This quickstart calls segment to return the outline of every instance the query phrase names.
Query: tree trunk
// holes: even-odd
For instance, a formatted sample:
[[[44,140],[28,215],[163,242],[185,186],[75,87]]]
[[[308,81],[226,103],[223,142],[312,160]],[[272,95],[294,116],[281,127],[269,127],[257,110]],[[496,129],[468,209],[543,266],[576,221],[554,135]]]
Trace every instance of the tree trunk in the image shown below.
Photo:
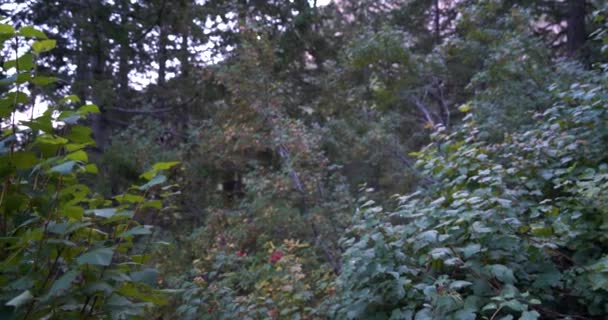
[[[439,0],[434,0],[434,31],[437,43],[440,43],[441,39],[440,21],[440,17],[441,13],[440,11]]]
[[[182,39],[181,44],[180,55],[181,73],[182,77],[187,77],[189,73],[190,67],[189,59],[188,42],[190,33],[190,29],[188,23],[189,21],[186,19],[184,19],[182,29]]]
[[[120,35],[119,67],[118,74],[118,83],[119,91],[118,91],[120,99],[123,100],[127,98],[129,81],[128,76],[131,70],[131,67],[129,61],[131,54],[131,49],[129,46],[130,36],[129,38],[128,21],[128,4],[125,0],[121,1],[121,10],[121,23],[122,35]]]
[[[158,86],[164,86],[166,77],[167,50],[167,41],[168,43],[167,34],[167,27],[162,20],[159,24],[160,29],[159,40],[159,47],[158,62],[159,66],[158,75],[158,80],[157,82]]]
[[[103,107],[98,99],[100,89],[98,87],[103,77],[103,67],[104,61],[99,32],[91,29],[96,23],[96,18],[92,18],[92,23],[87,21],[86,15],[78,16],[75,37],[78,44],[78,49],[76,55],[76,69],[74,91],[84,104],[91,101],[99,106],[101,112],[103,112]],[[106,145],[107,137],[103,114],[90,114],[91,127],[96,144],[98,149],[102,151]]]
[[[89,52],[90,66],[92,72],[91,95],[91,101],[99,107],[100,113],[91,115],[92,126],[93,135],[98,149],[103,152],[109,142],[109,131],[105,117],[105,108],[108,97],[103,92],[107,92],[106,83],[107,78],[105,73],[106,71],[106,56],[104,46],[107,42],[102,33],[102,26],[100,26],[102,17],[95,17],[91,20],[94,29],[93,34],[93,41],[91,52]]]
[[[75,39],[77,44],[76,57],[75,56],[76,64],[76,69],[74,85],[74,92],[80,99],[84,101],[88,99],[87,87],[90,80],[90,71],[89,73],[85,42],[83,41],[83,37],[86,32],[80,26],[76,28],[75,35]]]
[[[248,27],[247,18],[248,20],[248,1],[246,0],[239,0],[238,5],[238,11],[237,13],[239,33],[245,31]]]
[[[586,7],[586,0],[568,0],[567,27],[567,49],[569,54],[574,57],[585,59],[585,44],[587,36],[585,25]]]

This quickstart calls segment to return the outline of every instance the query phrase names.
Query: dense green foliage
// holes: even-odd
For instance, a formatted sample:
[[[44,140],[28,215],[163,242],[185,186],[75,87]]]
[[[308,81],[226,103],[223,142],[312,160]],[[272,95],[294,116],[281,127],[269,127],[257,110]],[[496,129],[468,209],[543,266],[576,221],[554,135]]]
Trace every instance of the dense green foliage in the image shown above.
[[[398,199],[399,208],[387,212],[370,201],[361,207],[359,223],[352,227],[345,242],[344,269],[338,281],[344,293],[335,309],[340,318],[359,318],[426,319],[475,319],[479,317],[537,319],[542,315],[546,318],[562,318],[580,315],[606,316],[607,255],[606,248],[606,151],[604,147],[608,134],[604,125],[606,121],[606,74],[590,74],[584,83],[575,83],[566,91],[553,91],[559,102],[536,117],[529,130],[507,135],[502,143],[490,143],[482,139],[476,123],[467,118],[463,128],[448,134],[441,128],[432,136],[435,143],[420,151],[418,165],[435,182],[424,190]]]
[[[3,133],[0,148],[0,173],[3,186],[0,198],[0,243],[2,247],[0,269],[0,314],[3,319],[52,319],[105,318],[122,319],[143,313],[145,306],[164,304],[164,298],[155,288],[157,271],[145,263],[151,258],[146,248],[136,248],[135,238],[152,234],[152,226],[138,223],[136,217],[149,210],[161,209],[161,199],[172,195],[170,188],[158,188],[167,178],[159,172],[170,168],[177,163],[157,163],[151,171],[142,175],[145,184],[130,187],[125,193],[106,199],[95,193],[84,183],[84,176],[97,174],[97,165],[89,163],[86,148],[94,143],[89,127],[77,123],[91,113],[99,113],[98,107],[91,104],[75,107],[79,100],[76,96],[68,96],[35,118],[33,114],[28,121],[16,119],[19,111],[30,102],[31,84],[38,85],[50,84],[58,79],[37,75],[36,62],[41,55],[55,47],[55,40],[49,40],[43,32],[28,26],[15,31],[9,24],[0,24],[1,40],[10,47],[20,42],[31,43],[31,49],[22,54],[15,50],[16,59],[4,61],[4,70],[14,69],[13,75],[2,83],[10,88],[2,97],[2,118],[11,122]],[[155,245],[148,242],[145,246]]]
[[[604,319],[608,312],[608,149],[608,74],[608,5],[600,0],[531,1],[525,0],[369,0],[321,2],[304,0],[282,1],[161,0],[11,1],[0,1],[0,13],[9,16],[0,27],[3,55],[0,107],[0,247],[0,317],[12,319],[435,319]]]

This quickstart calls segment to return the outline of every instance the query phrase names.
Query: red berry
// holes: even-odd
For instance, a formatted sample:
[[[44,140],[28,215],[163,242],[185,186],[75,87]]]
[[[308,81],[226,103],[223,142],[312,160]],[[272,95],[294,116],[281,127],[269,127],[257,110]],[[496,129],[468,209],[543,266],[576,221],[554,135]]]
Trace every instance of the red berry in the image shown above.
[[[284,253],[280,250],[277,249],[271,254],[270,259],[270,263],[273,264],[274,264],[280,260],[284,257]]]

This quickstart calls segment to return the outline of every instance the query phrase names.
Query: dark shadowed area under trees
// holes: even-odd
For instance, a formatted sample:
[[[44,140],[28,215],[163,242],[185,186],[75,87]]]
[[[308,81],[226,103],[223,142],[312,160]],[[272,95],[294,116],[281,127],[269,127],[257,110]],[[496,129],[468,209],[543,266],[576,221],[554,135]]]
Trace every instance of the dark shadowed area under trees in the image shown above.
[[[608,318],[608,1],[597,0],[0,0],[0,319],[115,319],[168,319],[509,320],[599,320]]]

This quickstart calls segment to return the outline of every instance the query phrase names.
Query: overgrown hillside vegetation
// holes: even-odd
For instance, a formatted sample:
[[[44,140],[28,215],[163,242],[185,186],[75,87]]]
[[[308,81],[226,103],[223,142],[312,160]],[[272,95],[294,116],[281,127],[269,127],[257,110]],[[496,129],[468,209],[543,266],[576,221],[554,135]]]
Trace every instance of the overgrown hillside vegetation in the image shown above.
[[[604,1],[444,0],[268,1],[68,0],[64,1],[0,1],[2,56],[0,91],[0,319],[455,319],[606,319],[608,310],[608,6]]]

